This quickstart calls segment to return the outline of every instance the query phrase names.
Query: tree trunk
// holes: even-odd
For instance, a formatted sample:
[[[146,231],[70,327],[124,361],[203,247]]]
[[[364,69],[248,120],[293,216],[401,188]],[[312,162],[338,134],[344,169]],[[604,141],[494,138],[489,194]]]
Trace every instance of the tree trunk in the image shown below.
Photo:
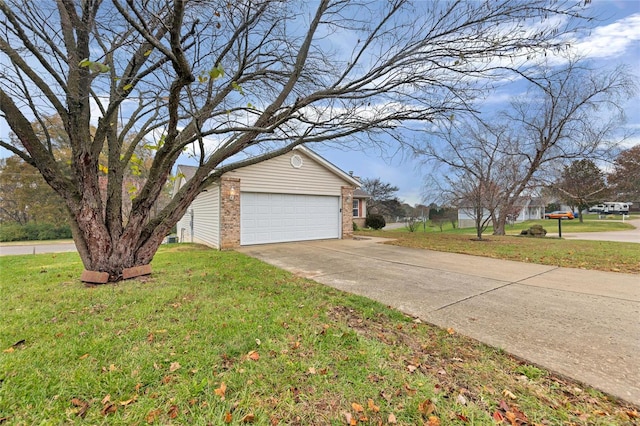
[[[494,230],[493,235],[499,235],[497,236],[505,235],[505,229],[507,216],[499,213],[497,216],[496,220],[494,222]]]
[[[87,271],[104,272],[109,274],[109,282],[121,281],[124,269],[140,266],[148,265],[152,260],[155,253],[164,240],[164,233],[160,230],[167,228],[166,225],[160,225],[156,231],[145,240],[142,235],[142,229],[120,235],[113,235],[104,232],[90,233],[80,231],[76,219],[72,218],[73,237],[84,266]],[[99,222],[92,225],[97,228],[102,227]]]

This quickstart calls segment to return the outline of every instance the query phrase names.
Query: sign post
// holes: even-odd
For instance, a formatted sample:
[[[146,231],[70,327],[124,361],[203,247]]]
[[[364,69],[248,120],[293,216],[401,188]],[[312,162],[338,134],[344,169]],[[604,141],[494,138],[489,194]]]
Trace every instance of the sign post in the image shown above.
[[[559,238],[562,238],[562,219],[560,218],[558,218],[558,230]]]

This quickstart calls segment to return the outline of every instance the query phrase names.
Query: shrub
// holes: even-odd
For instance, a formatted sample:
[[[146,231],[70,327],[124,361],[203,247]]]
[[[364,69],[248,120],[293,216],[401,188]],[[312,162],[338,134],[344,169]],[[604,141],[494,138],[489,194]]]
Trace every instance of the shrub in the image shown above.
[[[365,222],[365,226],[376,230],[382,229],[386,224],[386,222],[382,214],[369,214],[366,218]]]
[[[35,224],[31,223],[26,225],[10,224],[3,224],[0,228],[0,242],[19,241],[47,240],[60,239],[65,239],[73,237],[69,225],[65,225],[57,226],[53,224],[43,223]]]
[[[352,225],[353,231],[358,231],[358,229],[359,229],[357,224],[354,222],[352,222]]]
[[[20,241],[27,240],[27,234],[23,226],[16,224],[2,224],[0,227],[0,242]]]

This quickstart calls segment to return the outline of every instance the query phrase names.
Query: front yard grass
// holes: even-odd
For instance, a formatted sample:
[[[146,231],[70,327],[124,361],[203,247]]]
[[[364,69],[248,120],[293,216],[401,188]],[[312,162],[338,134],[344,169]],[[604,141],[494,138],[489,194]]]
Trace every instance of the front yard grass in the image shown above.
[[[568,240],[550,237],[542,238],[521,237],[515,235],[495,236],[488,232],[483,235],[483,241],[476,241],[474,232],[467,229],[462,230],[458,229],[447,232],[422,232],[421,229],[412,233],[404,229],[394,230],[359,230],[355,234],[359,236],[374,236],[394,239],[390,244],[438,251],[458,253],[502,259],[565,267],[629,273],[640,273],[640,246],[635,243],[577,240]],[[541,221],[531,221],[517,229],[528,229],[531,225]],[[508,229],[507,233],[519,234],[519,230]],[[548,225],[542,224],[549,232],[553,232]],[[566,230],[564,220],[562,232],[571,232]],[[611,222],[607,225],[617,225]],[[571,230],[575,232],[583,231]]]
[[[363,424],[433,425],[538,424],[621,425],[638,423],[638,409],[584,386],[556,376],[468,338],[420,322],[370,300],[331,289],[234,252],[219,252],[192,245],[174,245],[162,248],[153,261],[154,275],[113,285],[86,287],[77,279],[83,267],[76,253],[0,257],[0,291],[2,298],[0,329],[0,425],[52,424],[190,424],[325,425]]]

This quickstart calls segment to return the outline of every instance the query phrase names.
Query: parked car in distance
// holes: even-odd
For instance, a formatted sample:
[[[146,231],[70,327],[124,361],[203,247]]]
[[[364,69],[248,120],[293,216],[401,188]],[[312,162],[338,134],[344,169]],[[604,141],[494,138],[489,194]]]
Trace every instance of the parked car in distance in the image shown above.
[[[566,219],[570,220],[574,219],[574,214],[570,211],[556,211],[549,213],[545,213],[544,217],[546,218],[544,219]]]

